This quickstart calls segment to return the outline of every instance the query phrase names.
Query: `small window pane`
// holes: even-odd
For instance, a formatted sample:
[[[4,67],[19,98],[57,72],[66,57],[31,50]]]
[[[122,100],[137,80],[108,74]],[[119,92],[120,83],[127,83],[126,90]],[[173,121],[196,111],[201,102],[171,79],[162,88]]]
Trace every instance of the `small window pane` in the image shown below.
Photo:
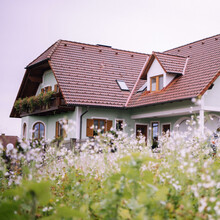
[[[103,133],[105,129],[105,121],[104,120],[100,120],[100,125],[101,133]]]
[[[39,128],[39,123],[37,123],[34,127],[34,138],[37,138],[38,140]]]
[[[129,91],[129,90],[125,82],[124,81],[116,80],[121,90]]]
[[[123,129],[123,120],[116,120],[116,130],[122,131]]]
[[[151,78],[151,89],[152,91],[156,91],[156,78]]]
[[[44,126],[41,122],[40,124],[40,138],[43,138],[44,136]]]
[[[97,131],[98,127],[98,120],[94,120],[94,129],[96,129]]]
[[[153,122],[155,123],[152,123],[152,138],[154,139],[158,139],[158,133],[159,127],[158,129],[159,126],[157,122]]]
[[[159,79],[159,90],[162,90],[163,88],[163,76],[160,76]]]

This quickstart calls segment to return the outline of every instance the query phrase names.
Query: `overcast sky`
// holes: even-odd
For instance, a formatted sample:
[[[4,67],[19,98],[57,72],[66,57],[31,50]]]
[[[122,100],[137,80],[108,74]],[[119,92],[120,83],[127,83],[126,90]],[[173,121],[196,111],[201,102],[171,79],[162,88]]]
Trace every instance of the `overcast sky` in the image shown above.
[[[0,0],[0,44],[1,42],[0,53],[1,74],[0,83],[0,104],[1,108],[0,121],[0,133],[5,133],[8,135],[20,135],[20,119],[10,119],[9,115],[14,102],[25,71],[24,67],[57,40],[62,39],[92,44],[102,44],[109,45],[115,48],[147,53],[154,51],[163,51],[169,49],[194,41],[220,33],[220,0]]]

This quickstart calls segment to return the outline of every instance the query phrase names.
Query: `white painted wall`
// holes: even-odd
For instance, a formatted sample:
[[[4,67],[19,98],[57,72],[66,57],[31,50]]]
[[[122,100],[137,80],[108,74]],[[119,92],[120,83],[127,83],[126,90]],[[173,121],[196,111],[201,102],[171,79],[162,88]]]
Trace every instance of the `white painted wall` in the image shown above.
[[[218,77],[214,83],[214,85],[212,89],[211,90],[207,90],[204,95],[204,106],[220,107],[220,77]]]
[[[167,73],[166,76],[166,80],[165,78],[166,82],[165,80],[165,86],[166,86],[175,78],[176,74],[171,74]]]
[[[164,70],[160,64],[157,60],[158,59],[154,59],[154,60],[147,74],[147,90],[150,91],[150,78],[158,75],[163,75],[163,87],[167,86],[174,78],[175,76],[175,74],[167,74]]]
[[[47,70],[49,71],[45,71],[42,77],[42,82],[39,86],[36,94],[37,95],[41,93],[41,88],[43,88],[47,86],[52,86],[52,90],[54,89],[54,85],[58,83],[57,82],[53,73],[52,70]]]
[[[212,131],[216,131],[219,127],[220,129],[220,117],[217,115],[210,114],[209,116],[208,114],[205,120],[205,127]]]

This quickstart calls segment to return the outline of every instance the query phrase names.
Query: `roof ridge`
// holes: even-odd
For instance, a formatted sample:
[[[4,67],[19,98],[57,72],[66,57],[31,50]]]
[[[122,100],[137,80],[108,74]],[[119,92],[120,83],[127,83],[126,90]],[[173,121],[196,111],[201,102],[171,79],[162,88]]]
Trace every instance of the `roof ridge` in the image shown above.
[[[165,55],[173,56],[177,57],[184,58],[186,59],[187,57],[179,55],[171,54],[163,52],[156,52],[154,51],[152,52],[157,53]]]
[[[57,48],[59,44],[60,44],[62,40],[61,39],[59,40],[54,43],[54,47],[50,53],[48,54],[47,58],[49,58],[49,60]]]
[[[123,49],[114,48],[112,47],[107,47],[109,48],[105,47],[110,50],[110,49],[120,51],[122,51],[130,53],[134,53],[139,54],[151,56],[147,53],[145,53],[139,52],[131,51]],[[102,46],[95,44],[97,45],[93,44],[85,43],[74,41],[66,40],[62,40],[60,41],[64,41],[72,43],[80,44],[94,47],[100,47]]]
[[[214,35],[210,37],[208,37],[198,40],[185,44],[181,46],[175,47],[168,50],[164,51],[165,52],[177,49],[177,48],[181,48],[189,45],[197,43],[201,41],[207,40],[218,36],[220,37],[220,34],[215,34],[217,35]]]

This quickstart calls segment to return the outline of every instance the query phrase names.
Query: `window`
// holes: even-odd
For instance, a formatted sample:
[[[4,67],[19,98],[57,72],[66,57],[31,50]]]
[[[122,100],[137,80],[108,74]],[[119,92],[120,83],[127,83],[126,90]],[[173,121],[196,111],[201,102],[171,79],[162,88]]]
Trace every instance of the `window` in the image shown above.
[[[141,135],[143,135],[144,136],[146,141],[147,141],[147,135],[148,129],[148,125],[140,124],[136,124],[136,138],[137,138]]]
[[[158,140],[159,132],[159,123],[157,122],[152,122],[152,128],[151,126],[152,132],[152,139],[156,141]]]
[[[65,138],[67,135],[66,134],[66,130],[64,129],[64,125],[66,125],[62,122],[64,121],[57,121],[56,124],[56,129],[55,133],[56,131],[55,136],[57,138],[61,137]],[[68,124],[68,121],[65,123]]]
[[[98,131],[100,128],[101,132],[102,133],[103,133],[107,131],[111,131],[110,130],[112,126],[112,122],[111,120],[101,119],[87,119],[87,125],[86,136],[88,137],[92,137],[98,134]]]
[[[45,93],[51,91],[52,89],[52,87],[50,86],[46,86],[48,87],[45,87],[41,89],[41,93]]]
[[[44,137],[45,135],[45,127],[43,123],[42,122],[38,122],[34,124],[33,129],[34,130],[33,134],[33,138],[36,139],[40,139]]]
[[[23,126],[23,138],[26,139],[27,127],[26,123],[24,123]]]
[[[125,82],[121,80],[116,80],[116,82],[117,82],[119,86],[122,91],[129,91],[129,90]]]
[[[147,82],[145,82],[143,86],[140,88],[139,89],[137,92],[143,92],[147,87]]]
[[[47,86],[46,88],[45,86],[45,92],[48,92],[52,90],[52,87],[51,86]]]
[[[99,119],[94,119],[93,124],[94,122],[93,136],[98,135],[98,130],[101,130],[101,133],[104,133],[105,131],[105,121],[107,120]]]
[[[163,124],[162,127],[162,134],[165,135],[168,131],[169,133],[169,137],[170,135],[170,124]]]
[[[116,122],[116,130],[121,131],[123,131],[123,124],[124,124],[123,120],[119,119],[117,119]]]
[[[150,90],[153,91],[159,91],[163,89],[163,75],[158,76],[152,77],[151,78],[151,85],[150,83],[151,87]]]

